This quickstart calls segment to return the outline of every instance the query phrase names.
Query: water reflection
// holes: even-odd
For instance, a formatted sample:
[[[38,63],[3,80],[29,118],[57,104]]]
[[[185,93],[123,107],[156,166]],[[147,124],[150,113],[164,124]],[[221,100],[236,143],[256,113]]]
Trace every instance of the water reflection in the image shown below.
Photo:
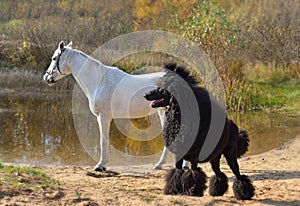
[[[273,112],[249,112],[245,113],[235,113],[229,114],[231,118],[235,120],[238,123],[239,127],[244,129],[248,131],[250,138],[250,143],[249,150],[247,153],[247,155],[259,154],[270,150],[275,148],[281,145],[288,140],[296,137],[296,135],[300,134],[300,117],[292,115],[275,113]]]
[[[74,128],[71,109],[72,105],[72,92],[46,93],[31,93],[8,91],[0,92],[0,159],[5,162],[19,163],[40,164],[67,165],[94,165],[95,161],[89,157],[81,145],[78,139]],[[231,113],[230,117],[236,121],[241,128],[245,129],[249,132],[251,141],[250,147],[248,155],[260,153],[270,150],[280,145],[289,139],[293,138],[300,133],[300,117],[291,116],[280,114],[256,112],[249,113]],[[110,135],[111,144],[120,151],[133,155],[145,155],[154,154],[163,148],[161,137],[157,137],[153,141],[139,142],[127,138],[117,131],[112,123]],[[136,123],[140,128],[147,127],[148,122],[147,119],[141,119]],[[99,152],[98,143],[94,150]],[[91,126],[98,131],[98,127]],[[154,158],[153,163],[158,160]],[[111,162],[115,161],[112,157]]]
[[[81,165],[94,163],[82,148],[74,130],[71,112],[70,93],[64,92],[57,94],[46,93],[48,94],[10,92],[5,93],[1,93],[0,111],[0,160],[7,162],[45,164],[53,164],[62,165],[77,164]]]

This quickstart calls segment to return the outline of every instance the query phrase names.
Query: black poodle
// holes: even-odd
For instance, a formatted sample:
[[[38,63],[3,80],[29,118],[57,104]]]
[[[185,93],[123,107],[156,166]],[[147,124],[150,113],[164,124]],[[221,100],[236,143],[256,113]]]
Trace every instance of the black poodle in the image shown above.
[[[198,196],[202,196],[205,189],[206,177],[205,173],[197,166],[199,162],[210,162],[215,175],[210,178],[209,191],[210,195],[215,196],[221,196],[228,190],[228,178],[220,169],[220,158],[223,153],[230,167],[236,178],[233,185],[234,196],[238,199],[251,199],[254,195],[255,190],[251,182],[247,176],[240,174],[237,159],[247,151],[249,138],[246,131],[240,131],[235,123],[226,117],[225,111],[220,107],[216,101],[211,100],[206,89],[196,85],[196,79],[183,67],[178,67],[175,63],[164,65],[168,72],[161,82],[159,88],[151,91],[144,96],[148,101],[152,101],[151,106],[154,108],[165,108],[165,120],[163,130],[163,138],[165,146],[174,153],[176,164],[176,168],[170,170],[166,176],[166,184],[164,190],[164,194],[182,194]],[[188,85],[195,97],[198,105],[197,110],[189,109],[184,111],[199,112],[200,118],[196,137],[190,145],[189,133],[194,120],[188,120],[182,121],[182,116],[183,112],[179,106],[179,102],[186,100],[185,92],[178,92],[176,96],[170,93],[170,90],[175,93],[179,90],[173,88],[181,86],[174,77],[174,73],[180,76]],[[223,113],[225,120],[224,127],[218,143],[209,156],[203,160],[199,161],[199,155],[208,133],[211,122],[212,114],[211,110],[213,106],[215,111],[222,116]],[[183,158],[191,163],[191,169],[184,171],[182,168]]]

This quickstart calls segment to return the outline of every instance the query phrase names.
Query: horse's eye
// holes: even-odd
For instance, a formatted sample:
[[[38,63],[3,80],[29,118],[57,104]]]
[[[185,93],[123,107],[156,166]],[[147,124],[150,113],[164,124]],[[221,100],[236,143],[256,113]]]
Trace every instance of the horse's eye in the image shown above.
[[[53,57],[52,60],[55,61],[57,60],[57,56],[55,57]]]

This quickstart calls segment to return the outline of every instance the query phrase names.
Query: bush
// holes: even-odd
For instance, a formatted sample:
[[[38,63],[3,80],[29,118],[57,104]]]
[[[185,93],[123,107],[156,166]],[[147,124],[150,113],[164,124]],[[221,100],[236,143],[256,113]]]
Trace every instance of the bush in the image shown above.
[[[276,0],[256,1],[252,0],[242,5],[243,8],[239,17],[241,18],[237,20],[242,27],[241,37],[246,47],[243,51],[244,56],[248,62],[261,62],[265,64],[274,63],[276,67],[282,66],[286,66],[300,62],[299,48],[300,36],[300,2],[297,0],[292,0],[286,1]]]
[[[229,19],[224,9],[220,8],[219,4],[215,1],[210,1],[203,0],[199,4],[193,11],[193,15],[186,20],[183,24],[177,25],[178,30],[181,34],[197,44],[209,55],[211,59],[217,67],[221,72],[225,69],[224,64],[228,59],[228,56],[231,50],[233,50],[236,46],[236,41],[237,35],[239,30],[237,25]]]
[[[132,6],[130,2],[118,1],[98,1],[94,0],[84,1],[74,1],[72,0],[55,2],[51,1],[43,1],[37,7],[34,0],[24,1],[17,0],[13,2],[10,1],[0,2],[0,13],[4,15],[0,19],[2,19],[2,27],[5,27],[6,33],[13,44],[14,49],[10,50],[3,56],[8,56],[8,65],[19,67],[23,67],[32,68],[40,70],[45,70],[50,61],[51,56],[61,40],[68,41],[74,41],[74,46],[88,53],[90,53],[105,42],[121,34],[131,32],[133,25],[133,17],[129,15]],[[111,10],[106,10],[107,6]],[[14,3],[18,3],[17,7]]]

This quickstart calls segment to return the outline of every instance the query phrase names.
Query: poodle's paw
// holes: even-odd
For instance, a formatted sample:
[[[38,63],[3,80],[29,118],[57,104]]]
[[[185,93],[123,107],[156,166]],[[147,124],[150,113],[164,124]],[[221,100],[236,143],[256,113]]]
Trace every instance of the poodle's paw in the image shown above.
[[[206,178],[207,178],[204,172],[199,168],[195,169],[196,170],[191,169],[187,170],[182,176],[181,178],[181,182],[183,190],[183,194],[193,196],[203,196],[203,193],[206,188],[207,188],[205,184],[206,182]]]
[[[169,194],[173,195],[180,194],[182,193],[181,177],[183,173],[183,170],[181,169],[177,169],[176,168],[169,170],[169,171],[166,175],[165,179],[166,185],[165,183],[164,194],[170,195]]]
[[[241,180],[238,180],[236,179],[233,184],[233,187],[234,195],[237,199],[242,200],[247,200],[251,199],[254,195],[255,194],[255,190],[254,186],[253,186],[251,181],[246,175],[242,175],[240,179]]]
[[[222,196],[228,189],[228,180],[227,176],[224,173],[220,173],[222,174],[218,176],[214,175],[210,178],[209,189],[209,194],[212,196]]]

